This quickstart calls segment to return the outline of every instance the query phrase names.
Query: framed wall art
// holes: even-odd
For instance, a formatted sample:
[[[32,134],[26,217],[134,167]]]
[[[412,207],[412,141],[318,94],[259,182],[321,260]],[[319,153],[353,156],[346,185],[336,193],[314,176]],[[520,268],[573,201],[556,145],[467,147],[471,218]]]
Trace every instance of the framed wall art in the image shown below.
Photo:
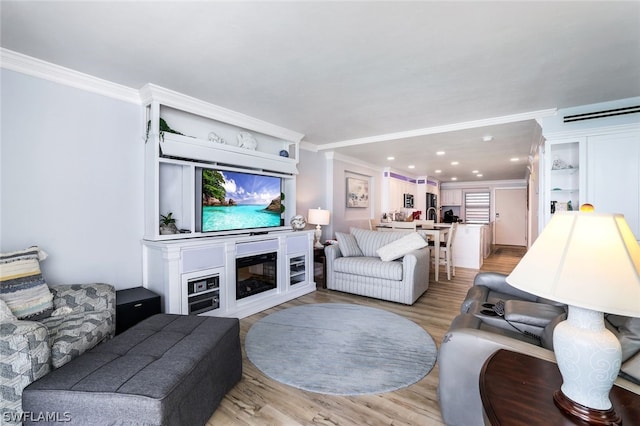
[[[346,177],[346,207],[351,208],[367,208],[369,205],[369,185],[368,180],[350,177]]]

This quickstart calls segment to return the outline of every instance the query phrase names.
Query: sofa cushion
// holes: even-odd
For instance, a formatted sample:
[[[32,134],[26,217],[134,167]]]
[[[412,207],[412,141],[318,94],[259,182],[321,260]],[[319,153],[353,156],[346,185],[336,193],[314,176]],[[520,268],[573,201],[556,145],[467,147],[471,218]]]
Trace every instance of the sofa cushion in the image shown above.
[[[46,258],[47,254],[36,246],[28,248],[29,249],[0,254],[0,296],[18,319],[37,320],[49,316],[53,308],[53,297],[41,273],[39,261]]]
[[[338,242],[338,246],[340,250],[343,257],[364,256],[358,245],[357,241],[353,235],[340,232],[336,232],[335,234]]]
[[[113,322],[112,313],[106,309],[101,311],[89,311],[58,316],[51,316],[40,321],[47,327],[49,334],[49,341],[51,348],[51,364],[54,368],[58,368],[95,346],[110,335]]]
[[[359,247],[365,257],[379,257],[376,250],[386,245],[407,235],[407,232],[384,232],[361,229],[362,228],[351,228],[350,233],[355,237]]]
[[[416,232],[410,232],[410,233],[401,238],[390,243],[378,249],[377,253],[383,261],[390,261],[398,259],[404,256],[414,250],[420,249],[427,246],[427,241],[420,235]]]
[[[0,299],[0,321],[12,321],[16,320],[16,318],[13,314],[11,310],[4,301],[4,300]]]
[[[403,266],[402,261],[384,262],[377,257],[366,257],[350,257],[346,258],[342,257],[334,260],[334,271],[338,273],[344,273],[370,277],[401,281],[403,277]]]

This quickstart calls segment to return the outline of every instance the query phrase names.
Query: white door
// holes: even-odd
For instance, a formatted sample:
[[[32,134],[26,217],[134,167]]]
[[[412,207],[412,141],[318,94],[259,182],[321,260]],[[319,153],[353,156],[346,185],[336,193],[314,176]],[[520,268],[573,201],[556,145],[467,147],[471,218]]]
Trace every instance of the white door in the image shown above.
[[[506,245],[527,246],[527,241],[526,233],[527,227],[526,188],[505,189],[495,188],[495,244],[502,245]]]

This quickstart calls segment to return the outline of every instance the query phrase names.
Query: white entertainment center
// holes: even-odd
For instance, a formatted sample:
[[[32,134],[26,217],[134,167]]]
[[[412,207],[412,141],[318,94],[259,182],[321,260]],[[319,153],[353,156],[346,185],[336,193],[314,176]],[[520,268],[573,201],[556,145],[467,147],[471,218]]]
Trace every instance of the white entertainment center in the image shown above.
[[[316,290],[313,278],[313,231],[293,231],[286,225],[296,213],[296,180],[301,134],[150,84],[141,90],[146,119],[145,146],[145,235],[143,241],[143,285],[161,295],[164,313],[244,317]],[[240,229],[223,232],[201,232],[198,206],[198,170],[211,167],[228,172],[248,172],[282,179],[283,209],[281,225],[262,229]],[[175,218],[179,234],[160,234],[160,217],[169,213]],[[249,135],[252,143],[247,147],[241,145],[239,134]],[[161,128],[161,119],[172,131]]]

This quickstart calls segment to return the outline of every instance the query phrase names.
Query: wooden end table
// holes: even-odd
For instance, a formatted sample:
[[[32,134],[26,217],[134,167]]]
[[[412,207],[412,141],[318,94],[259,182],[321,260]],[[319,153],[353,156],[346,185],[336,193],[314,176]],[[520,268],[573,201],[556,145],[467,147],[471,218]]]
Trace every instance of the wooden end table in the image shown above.
[[[314,277],[320,286],[320,288],[326,288],[326,259],[325,255],[324,248],[314,248],[314,263],[321,263],[322,267],[322,275]]]
[[[553,393],[562,385],[562,378],[556,364],[542,359],[502,349],[494,353],[485,363],[480,374],[480,393],[486,417],[492,426],[531,426],[540,425],[548,426],[587,425],[585,423],[565,417],[555,405],[553,399]],[[622,426],[637,424],[640,417],[640,395],[614,385],[609,395],[616,413],[622,418]]]

